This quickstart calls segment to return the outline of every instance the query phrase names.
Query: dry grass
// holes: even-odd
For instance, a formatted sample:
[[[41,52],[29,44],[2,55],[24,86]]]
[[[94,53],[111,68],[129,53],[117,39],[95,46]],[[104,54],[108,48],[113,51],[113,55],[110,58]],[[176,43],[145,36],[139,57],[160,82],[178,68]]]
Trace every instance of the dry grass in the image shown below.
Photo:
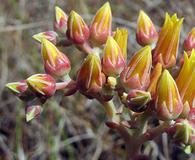
[[[40,48],[36,42],[31,38],[33,34],[52,28],[53,13],[55,4],[57,4],[67,12],[73,9],[90,19],[90,15],[95,13],[98,8],[103,4],[103,0],[16,0],[2,0],[0,7],[0,73],[1,77],[0,84],[0,95],[1,99],[0,108],[0,160],[12,160],[16,159],[21,160],[58,160],[62,159],[75,160],[119,160],[124,158],[124,145],[120,138],[112,130],[108,130],[104,124],[105,115],[100,105],[95,101],[86,100],[83,96],[77,94],[73,97],[53,98],[44,105],[44,110],[41,116],[29,123],[25,123],[24,105],[8,92],[4,87],[7,82],[16,81],[35,73],[43,72],[43,68],[41,64]],[[111,3],[115,22],[115,26],[125,25],[130,31],[129,42],[128,46],[130,54],[136,50],[139,46],[135,42],[135,23],[140,9],[145,10],[159,27],[162,23],[165,12],[173,13],[176,12],[180,17],[184,16],[185,20],[182,35],[182,42],[185,35],[195,24],[195,0],[177,0],[173,1],[165,0],[112,0]],[[73,51],[70,47],[64,50],[70,58],[74,67],[73,70],[76,71],[81,63],[82,55],[77,51]],[[151,153],[155,159],[158,155],[163,160],[163,151],[154,143],[151,144],[146,152]],[[181,160],[186,159],[182,157]]]

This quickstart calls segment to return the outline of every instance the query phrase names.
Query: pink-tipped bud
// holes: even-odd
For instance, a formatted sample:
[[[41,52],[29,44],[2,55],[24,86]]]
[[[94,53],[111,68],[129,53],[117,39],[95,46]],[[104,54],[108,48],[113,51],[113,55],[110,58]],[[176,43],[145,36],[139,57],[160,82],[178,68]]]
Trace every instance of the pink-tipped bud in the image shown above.
[[[184,41],[184,50],[187,51],[187,52],[193,50],[191,49],[195,49],[195,26],[188,34],[185,40]]]
[[[42,107],[39,105],[30,105],[32,106],[27,106],[26,111],[26,121],[28,122],[35,118],[36,117],[41,114],[42,110]]]
[[[47,74],[36,74],[31,76],[26,80],[29,87],[37,96],[41,96],[42,98],[42,96],[48,98],[54,95],[54,94],[56,90],[56,82],[54,78]]]
[[[55,8],[55,14],[54,27],[55,29],[63,34],[66,34],[67,28],[67,23],[68,17],[64,11],[60,8],[57,6]]]
[[[130,109],[135,112],[143,112],[147,107],[148,102],[152,101],[151,100],[151,97],[150,92],[148,92],[140,90],[131,90],[128,94],[126,101],[127,101],[127,104],[129,108]]]
[[[102,65],[103,71],[107,76],[112,76],[116,77],[117,76],[121,73],[125,66],[125,61],[120,48],[116,41],[110,36],[109,36],[106,43],[103,53]]]
[[[117,43],[121,49],[123,56],[126,62],[127,56],[127,49],[128,35],[128,30],[125,28],[117,28],[117,29],[114,35],[114,38]]]
[[[6,84],[6,87],[11,90],[11,92],[17,96],[18,95],[26,91],[28,87],[28,85],[27,85],[25,80],[22,80],[18,82],[14,82]]]
[[[93,19],[90,29],[91,35],[90,33],[91,39],[95,44],[100,45],[104,44],[106,41],[108,36],[111,35],[112,16],[111,10],[109,2],[106,2],[97,12],[94,18]]]
[[[180,115],[183,109],[183,106],[181,98],[176,84],[174,80],[168,71],[169,70],[164,70],[161,76],[157,86],[156,97],[156,101],[155,106],[158,118],[162,120],[167,121],[175,119]]]
[[[158,34],[154,25],[150,18],[148,16],[145,12],[141,10],[139,14],[138,20],[137,21],[137,25],[136,38],[138,43],[143,46],[151,44],[154,42],[156,42],[158,38]]]
[[[59,51],[51,42],[45,39],[42,39],[42,55],[44,63],[44,67],[46,72],[47,73],[55,77],[60,77],[64,76],[69,73],[69,72],[71,68],[70,62],[67,56]]]
[[[81,67],[77,76],[77,86],[80,91],[86,95],[87,94],[91,94],[99,92],[102,87],[103,83],[102,75],[101,70],[101,66],[99,57],[98,57],[94,54],[89,54],[85,60],[84,61]]]
[[[68,38],[74,42],[74,43],[79,44],[83,44],[89,37],[89,29],[85,22],[84,21],[81,16],[74,11],[71,11],[71,12],[68,18],[68,25],[67,34]]]
[[[20,80],[22,81],[14,82],[6,84],[6,87],[16,96],[23,101],[27,102],[32,100],[36,97],[28,88],[28,84],[27,86],[26,80]]]
[[[122,72],[120,76],[121,77],[121,81],[123,84],[125,88],[132,89],[138,89],[143,90],[147,88],[150,82],[150,73],[152,65],[152,60],[151,47],[149,46],[145,46],[145,47],[139,50],[131,59],[129,63],[125,69]]]
[[[33,37],[34,39],[41,43],[42,39],[46,39],[54,44],[58,43],[57,42],[57,40],[58,34],[56,32],[52,31],[45,31],[47,32],[43,32],[33,35]]]

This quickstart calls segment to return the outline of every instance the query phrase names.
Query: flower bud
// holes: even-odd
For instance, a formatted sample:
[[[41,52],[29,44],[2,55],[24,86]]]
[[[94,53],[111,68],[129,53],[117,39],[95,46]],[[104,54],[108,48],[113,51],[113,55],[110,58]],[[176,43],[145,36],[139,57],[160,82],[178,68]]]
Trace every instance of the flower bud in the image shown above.
[[[191,52],[191,54],[189,58],[186,52],[184,52],[184,63],[176,80],[177,85],[184,105],[184,109],[182,113],[185,115],[183,116],[188,116],[188,112],[191,111],[189,110],[195,107],[195,72],[195,52],[194,48]]]
[[[64,76],[69,73],[70,69],[71,69],[70,62],[67,56],[59,51],[52,43],[45,39],[42,39],[42,50],[41,50],[44,63],[44,67],[46,72],[47,73],[55,77],[60,77]]]
[[[124,28],[117,28],[116,32],[114,36],[114,38],[117,43],[121,49],[123,56],[126,61],[127,57],[127,48],[128,34],[128,30]]]
[[[109,36],[106,43],[103,54],[102,65],[103,71],[107,76],[111,76],[115,77],[119,75],[121,73],[125,66],[125,61],[120,48],[114,39],[110,36]]]
[[[161,76],[157,86],[156,97],[156,101],[155,106],[158,118],[165,121],[176,119],[181,113],[183,109],[183,105],[182,102],[178,89],[174,80],[170,74],[167,70],[164,70]]]
[[[130,109],[135,112],[143,112],[147,107],[147,103],[151,101],[151,97],[150,92],[143,91],[139,90],[131,90],[128,94],[127,98],[126,101],[127,99],[127,104],[129,108]]]
[[[64,11],[60,8],[57,6],[55,8],[55,16],[54,27],[55,29],[63,34],[66,34],[67,28],[67,23],[68,17]]]
[[[30,105],[32,106],[27,106],[26,111],[26,121],[29,122],[30,121],[39,115],[40,115],[40,114],[42,111],[42,107],[39,105]]]
[[[42,39],[46,39],[51,42],[55,45],[57,42],[57,38],[58,36],[56,32],[52,31],[45,31],[47,32],[43,32],[33,35],[33,38],[39,42],[43,41],[42,40]]]
[[[83,44],[89,37],[89,29],[85,22],[84,21],[81,16],[74,11],[71,11],[71,12],[68,18],[68,25],[67,34],[68,38],[74,42],[74,43],[79,44]]]
[[[32,101],[36,96],[28,89],[28,84],[27,86],[26,80],[21,80],[18,82],[14,82],[6,84],[6,87],[10,89],[13,94],[17,96],[17,97],[23,101],[28,102],[28,101]]]
[[[130,89],[138,89],[143,90],[147,88],[150,82],[150,74],[152,63],[151,47],[149,46],[145,46],[145,47],[139,50],[131,59],[128,65],[122,72],[120,76],[122,83],[124,86]]]
[[[156,42],[158,38],[158,34],[154,25],[150,18],[148,16],[145,12],[141,10],[139,14],[138,20],[137,21],[137,25],[136,38],[138,43],[143,46],[151,44],[154,42]]]
[[[14,82],[6,84],[6,87],[10,89],[12,92],[12,93],[16,95],[16,96],[26,91],[28,87],[25,80],[22,80],[18,82]]]
[[[183,17],[182,19],[178,19],[176,14],[174,14],[171,18],[166,12],[166,16],[164,24],[161,30],[157,44],[154,50],[153,59],[155,64],[158,62],[162,64],[164,68],[168,68],[171,67],[176,64],[176,59],[178,50],[180,33],[182,23],[183,21]]]
[[[157,83],[159,79],[162,72],[162,64],[158,63],[157,63],[152,71],[151,76],[150,84],[148,88],[148,91],[152,94],[150,95],[154,96],[156,92]]]
[[[108,36],[111,35],[112,16],[111,10],[109,2],[106,2],[97,12],[94,18],[93,19],[92,23],[90,27],[90,33],[91,39],[95,44],[100,45],[104,44],[106,41]]]
[[[99,57],[98,57],[94,54],[90,53],[84,61],[78,73],[77,78],[77,86],[80,91],[81,92],[86,95],[94,94],[95,93],[99,92],[102,87],[103,82],[101,70],[101,66]]]
[[[176,141],[178,143],[187,145],[191,144],[192,140],[195,135],[195,126],[192,122],[187,120],[188,119],[178,119],[175,124],[173,128],[174,132],[173,137],[175,142]]]
[[[195,49],[195,26],[188,34],[185,40],[184,41],[184,50],[187,51],[192,51],[190,50]]]
[[[42,98],[42,96],[48,98],[54,95],[54,94],[56,90],[56,82],[54,78],[47,74],[36,74],[31,76],[26,80],[29,87],[37,96],[41,96]]]

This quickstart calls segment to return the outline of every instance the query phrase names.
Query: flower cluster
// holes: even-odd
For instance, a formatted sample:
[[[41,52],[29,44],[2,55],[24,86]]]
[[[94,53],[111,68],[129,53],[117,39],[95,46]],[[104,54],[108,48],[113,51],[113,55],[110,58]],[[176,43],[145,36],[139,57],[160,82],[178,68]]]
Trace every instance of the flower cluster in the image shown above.
[[[80,15],[72,10],[68,16],[63,10],[58,7],[55,8],[55,18],[54,25],[55,31],[48,31],[36,34],[32,37],[41,44],[41,51],[45,73],[33,75],[26,79],[21,81],[10,83],[6,85],[17,97],[26,102],[27,106],[27,120],[31,120],[42,111],[41,106],[49,98],[54,95],[57,90],[65,90],[65,96],[71,95],[78,91],[90,99],[96,99],[105,106],[108,117],[107,123],[110,128],[116,128],[120,126],[128,128],[136,128],[141,116],[154,117],[160,121],[168,124],[172,134],[175,139],[187,145],[191,145],[195,143],[195,133],[193,116],[195,104],[195,28],[189,33],[184,42],[184,52],[181,58],[183,63],[177,63],[178,57],[178,49],[180,41],[180,35],[183,18],[178,18],[176,14],[170,16],[167,12],[162,28],[158,31],[150,18],[144,11],[140,11],[137,22],[136,37],[137,41],[142,47],[131,56],[127,55],[128,33],[128,28],[120,28],[112,29],[112,14],[110,5],[107,1],[96,13],[90,25],[88,25]],[[71,69],[71,65],[68,57],[57,48],[59,46],[68,46],[73,45],[87,55],[78,71],[76,79],[70,79],[69,74]],[[118,96],[124,109],[119,110],[113,105],[112,100],[116,96]],[[122,118],[124,111],[128,109],[129,119]]]

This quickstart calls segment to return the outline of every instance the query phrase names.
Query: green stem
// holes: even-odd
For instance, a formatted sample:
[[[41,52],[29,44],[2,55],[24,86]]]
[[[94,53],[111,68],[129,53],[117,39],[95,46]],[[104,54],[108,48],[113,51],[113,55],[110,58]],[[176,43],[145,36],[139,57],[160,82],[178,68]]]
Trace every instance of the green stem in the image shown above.
[[[117,112],[114,104],[112,100],[111,100],[107,102],[101,102],[103,105],[107,115],[109,119],[115,122],[119,122],[119,115],[118,117]]]

